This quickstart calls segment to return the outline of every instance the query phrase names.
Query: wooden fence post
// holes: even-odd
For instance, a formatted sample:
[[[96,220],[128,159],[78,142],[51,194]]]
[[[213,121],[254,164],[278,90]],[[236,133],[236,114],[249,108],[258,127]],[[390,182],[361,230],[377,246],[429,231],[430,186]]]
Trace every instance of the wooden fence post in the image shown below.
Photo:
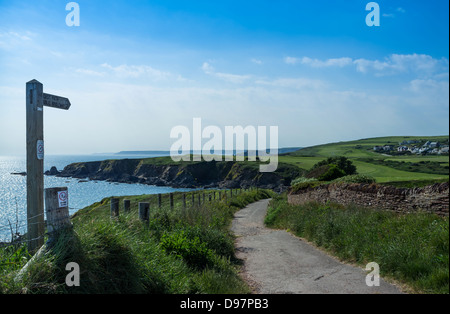
[[[140,202],[139,205],[139,219],[145,223],[146,224],[150,223],[149,222],[149,203],[147,202]]]
[[[186,209],[186,195],[184,192],[182,196],[183,202],[183,209]]]
[[[174,202],[173,193],[171,193],[169,194],[170,202],[170,206],[172,210],[174,207]]]
[[[111,197],[110,202],[111,219],[119,216],[119,199],[114,197]]]
[[[162,206],[162,195],[160,194],[158,194],[158,207],[161,208]]]
[[[43,85],[35,80],[26,83],[26,143],[27,165],[27,197],[28,241],[28,251],[35,252],[44,242],[43,236],[45,231],[44,218],[44,197],[43,154],[44,145],[43,138]]]
[[[124,211],[125,213],[129,213],[130,211],[130,200],[126,199],[125,198],[123,202],[124,206]]]
[[[45,209],[47,221],[47,231],[49,235],[49,242],[52,243],[56,238],[58,232],[64,229],[72,226],[70,219],[69,213],[68,198],[68,187],[57,187],[55,188],[49,188],[45,189]]]
[[[36,80],[32,80],[26,83],[26,139],[27,201],[27,221],[28,249],[30,253],[34,253],[44,242],[43,236],[45,231],[44,218],[44,177],[43,173],[44,165],[43,106],[67,110],[71,107],[69,99],[58,96],[43,93],[43,84]]]
[[[192,206],[196,205],[195,204],[195,195],[193,191],[191,195],[192,199]]]

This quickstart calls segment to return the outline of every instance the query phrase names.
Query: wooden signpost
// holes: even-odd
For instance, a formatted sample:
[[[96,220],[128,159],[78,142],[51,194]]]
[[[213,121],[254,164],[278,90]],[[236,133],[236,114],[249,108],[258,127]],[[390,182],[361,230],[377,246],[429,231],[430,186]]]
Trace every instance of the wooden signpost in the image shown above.
[[[43,236],[45,231],[44,220],[44,162],[43,111],[44,106],[67,110],[70,108],[70,102],[67,98],[43,93],[43,84],[36,80],[33,80],[26,83],[26,139],[27,173],[27,199],[28,243],[28,248],[30,252],[35,252],[44,242]]]

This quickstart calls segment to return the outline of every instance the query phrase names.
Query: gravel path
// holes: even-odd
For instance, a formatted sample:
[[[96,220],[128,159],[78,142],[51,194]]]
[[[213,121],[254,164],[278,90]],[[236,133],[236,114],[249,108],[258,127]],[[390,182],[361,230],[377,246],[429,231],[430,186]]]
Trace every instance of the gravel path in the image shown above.
[[[265,227],[263,222],[267,211],[269,200],[261,200],[248,206],[236,213],[232,226],[232,230],[237,237],[236,243],[237,257],[244,261],[242,275],[256,293],[261,294],[392,294],[402,293],[397,287],[387,283],[381,279],[379,287],[370,287],[366,285],[366,278],[367,272],[362,269],[341,263],[318,249],[285,231],[269,229]]]

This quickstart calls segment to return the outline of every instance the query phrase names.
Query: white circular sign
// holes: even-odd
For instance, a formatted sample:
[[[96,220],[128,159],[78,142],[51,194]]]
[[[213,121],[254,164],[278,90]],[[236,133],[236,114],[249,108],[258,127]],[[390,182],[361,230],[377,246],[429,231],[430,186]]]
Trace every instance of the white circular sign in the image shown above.
[[[44,157],[44,141],[42,140],[38,140],[37,143],[37,148],[36,146],[37,152],[37,158],[38,160],[42,160]]]
[[[57,197],[58,195],[58,206],[59,208],[64,207],[68,207],[68,191],[66,190],[64,191],[59,191]]]

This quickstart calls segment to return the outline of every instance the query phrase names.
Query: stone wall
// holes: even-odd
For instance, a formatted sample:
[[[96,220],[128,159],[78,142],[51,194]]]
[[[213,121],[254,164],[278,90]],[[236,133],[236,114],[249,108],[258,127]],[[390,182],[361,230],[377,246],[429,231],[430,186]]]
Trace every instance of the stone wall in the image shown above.
[[[330,201],[344,205],[354,204],[360,206],[377,209],[392,210],[401,213],[409,213],[419,211],[424,211],[434,213],[443,216],[449,216],[449,182],[432,185],[420,188],[399,188],[374,184],[350,184],[344,183],[324,185],[318,187],[301,190],[288,195],[288,202],[291,204],[301,204],[313,201],[323,203]]]

